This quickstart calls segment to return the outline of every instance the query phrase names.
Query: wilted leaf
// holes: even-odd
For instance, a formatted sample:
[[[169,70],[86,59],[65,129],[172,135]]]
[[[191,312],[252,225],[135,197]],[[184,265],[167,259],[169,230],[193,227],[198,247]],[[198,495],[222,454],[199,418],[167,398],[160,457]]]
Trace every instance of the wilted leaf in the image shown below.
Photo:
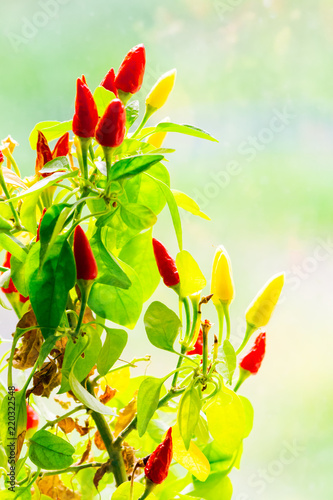
[[[115,437],[120,434],[120,433],[131,421],[134,417],[137,411],[137,394],[135,394],[134,398],[122,409],[119,412],[119,416],[116,422],[115,426],[114,435]]]
[[[80,465],[88,460],[89,456],[91,451],[92,443],[91,439],[89,439],[87,445],[87,446],[80,460],[77,464],[78,465]]]
[[[82,496],[78,493],[73,492],[73,490],[69,489],[63,484],[58,475],[54,475],[50,476],[46,476],[36,482],[39,490],[42,495],[45,495],[55,500],[61,499],[62,500],[79,500]]]
[[[112,388],[111,387],[107,385],[105,389],[104,394],[99,397],[100,402],[104,404],[106,404],[114,397],[117,392],[117,390]]]
[[[21,339],[21,343],[18,349],[15,350],[13,361],[13,367],[22,370],[33,367],[38,358],[42,343],[43,343],[43,337],[39,329],[33,329],[25,333]],[[24,329],[37,325],[36,316],[31,308],[20,320],[17,325],[17,328]]]
[[[97,448],[102,451],[107,449],[106,448],[104,442],[102,439],[100,434],[99,431],[96,431],[94,435],[94,443]]]
[[[98,486],[100,481],[106,473],[110,472],[110,463],[109,461],[105,463],[96,471],[93,481],[94,484],[96,489],[98,489]]]
[[[88,418],[85,422],[85,426],[80,426],[78,422],[78,419],[76,419],[75,422],[75,428],[80,435],[80,436],[84,436],[90,432],[90,431],[94,428],[89,426],[89,420]]]
[[[59,370],[58,364],[53,360],[43,364],[41,369],[34,374],[33,379],[33,388],[27,392],[27,396],[32,393],[38,396],[49,397],[53,389],[60,385],[61,381],[61,373]]]
[[[134,466],[137,460],[137,459],[135,455],[135,448],[131,446],[126,442],[123,442],[122,449],[122,455],[124,462],[126,470],[127,475],[130,476],[133,471]],[[136,476],[140,474],[140,470],[138,468]]]
[[[71,432],[75,429],[75,421],[70,417],[68,417],[58,422],[58,425],[65,434],[67,434]]]

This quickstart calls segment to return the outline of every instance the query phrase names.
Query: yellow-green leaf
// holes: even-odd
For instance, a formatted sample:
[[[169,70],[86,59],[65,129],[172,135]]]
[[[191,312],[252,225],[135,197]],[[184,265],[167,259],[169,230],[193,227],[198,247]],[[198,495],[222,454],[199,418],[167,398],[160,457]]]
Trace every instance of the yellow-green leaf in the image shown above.
[[[191,442],[188,450],[186,450],[183,440],[180,434],[178,426],[177,425],[173,427],[172,437],[173,439],[173,457],[175,460],[177,462],[187,470],[199,480],[204,481],[208,478],[210,471],[210,465],[206,457],[196,445],[194,442]]]
[[[207,220],[211,220],[210,217],[200,210],[200,208],[196,201],[194,200],[186,194],[177,190],[172,189],[172,192],[176,201],[177,205],[181,208],[192,214],[200,217]]]
[[[176,264],[179,274],[180,278],[181,290],[181,295],[184,297],[197,293],[203,289],[206,285],[206,280],[200,269],[198,265],[190,253],[185,250],[183,250],[177,254],[176,260]]]

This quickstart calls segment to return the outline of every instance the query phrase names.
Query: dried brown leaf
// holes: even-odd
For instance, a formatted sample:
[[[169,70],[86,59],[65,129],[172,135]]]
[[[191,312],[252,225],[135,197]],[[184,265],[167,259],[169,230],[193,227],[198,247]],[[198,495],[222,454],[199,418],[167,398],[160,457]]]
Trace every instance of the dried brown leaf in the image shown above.
[[[114,397],[117,392],[117,390],[112,388],[111,387],[107,385],[104,392],[99,398],[100,402],[104,404],[106,404]]]
[[[13,367],[22,370],[33,367],[39,355],[40,349],[43,342],[43,337],[39,329],[34,329],[27,332],[22,336],[19,348],[15,350],[13,361]],[[20,320],[17,325],[17,327],[23,329],[37,325],[37,321],[34,313],[31,308]]]
[[[61,373],[58,368],[58,365],[53,360],[43,364],[41,369],[34,374],[33,379],[33,388],[27,392],[27,397],[32,393],[38,396],[49,397],[53,389],[60,385],[61,381]]]
[[[100,481],[103,477],[104,475],[110,471],[110,461],[109,461],[105,463],[96,471],[93,481],[94,484],[96,489],[98,489],[98,486]]]
[[[135,448],[131,447],[127,442],[123,442],[122,449],[122,455],[124,462],[127,474],[129,476],[132,474],[134,466],[137,460],[136,456],[135,455]],[[140,474],[140,472],[138,469],[137,473]]]
[[[89,420],[88,418],[85,422],[85,426],[84,427],[79,425],[78,420],[77,418],[75,421],[75,429],[79,432],[80,436],[84,436],[89,433],[89,431],[93,429],[93,427],[90,427],[89,424]]]
[[[89,456],[91,451],[92,443],[91,439],[88,440],[87,446],[80,460],[77,465],[80,465],[88,460]]]
[[[55,500],[80,500],[82,496],[78,493],[74,492],[63,484],[58,475],[54,475],[50,476],[46,476],[38,480],[37,483],[38,488],[41,494],[43,494]]]
[[[137,410],[137,395],[135,394],[133,398],[124,408],[119,411],[119,415],[115,425],[114,436],[118,436],[123,429],[129,424],[136,414]]]
[[[58,403],[63,409],[68,410],[71,405],[71,402],[68,402],[62,401],[56,398],[54,398],[54,401]]]
[[[72,417],[68,417],[58,422],[58,425],[65,434],[67,434],[71,432],[75,429],[75,422]]]
[[[99,450],[106,450],[106,448],[103,440],[102,439],[100,434],[99,431],[96,431],[95,435],[94,433],[94,443]]]

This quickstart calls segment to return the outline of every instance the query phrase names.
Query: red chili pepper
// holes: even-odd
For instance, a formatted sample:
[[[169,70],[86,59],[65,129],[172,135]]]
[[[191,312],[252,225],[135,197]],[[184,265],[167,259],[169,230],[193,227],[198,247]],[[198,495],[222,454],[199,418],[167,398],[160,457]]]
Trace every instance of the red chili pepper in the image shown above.
[[[0,149],[0,165],[3,161],[4,163],[4,157],[2,152]]]
[[[172,428],[170,427],[164,440],[161,444],[159,444],[155,451],[151,454],[145,467],[145,475],[152,483],[159,484],[163,482],[167,478],[169,469],[172,459],[173,452],[172,439]]]
[[[145,69],[146,59],[145,52],[145,48],[143,44],[141,44],[134,47],[128,52],[123,61],[119,69],[115,80],[115,84],[118,89],[124,92],[133,94],[139,91],[142,85]]]
[[[266,333],[264,332],[259,335],[255,341],[254,345],[248,354],[242,359],[240,363],[240,367],[244,370],[248,371],[252,374],[256,374],[259,370],[265,355],[266,341]]]
[[[87,85],[84,76],[77,79],[77,90],[75,104],[75,111],[73,119],[72,129],[75,135],[79,137],[86,138],[94,137],[95,133],[95,129],[98,121],[98,114],[97,107],[92,94]]]
[[[29,405],[27,403],[26,409],[27,407],[27,430],[37,427],[39,423],[39,417],[35,410]]]
[[[36,238],[36,242],[38,242],[40,238],[40,229],[41,223],[47,209],[45,208],[43,208],[42,214],[38,225]]]
[[[3,286],[1,289],[5,294],[18,293],[18,291],[13,282],[13,281],[11,277],[9,281],[8,287],[4,288]],[[7,252],[6,251],[5,259],[2,266],[10,268],[11,253]],[[29,300],[29,297],[24,297],[23,295],[19,294],[19,299],[21,303],[24,303]]]
[[[165,248],[162,243],[157,240],[153,238],[152,243],[156,262],[161,276],[166,286],[171,287],[178,285],[180,281],[178,272],[175,261],[170,255]]]
[[[118,92],[117,88],[115,84],[115,73],[113,68],[111,68],[104,78],[100,84],[100,86],[101,86],[110,91],[114,93],[117,98],[118,96]]]
[[[36,174],[39,174],[40,170],[51,160],[61,156],[67,156],[69,152],[69,133],[67,132],[58,140],[52,152],[51,151],[46,138],[42,132],[38,130],[37,151],[37,157],[36,161],[35,170]],[[50,173],[44,173],[40,174],[43,178],[53,175]]]
[[[108,106],[104,114],[99,121],[96,130],[96,139],[99,144],[104,147],[116,147],[120,146],[124,139],[126,130],[126,112],[123,103],[118,99],[114,99]]]
[[[77,280],[94,280],[97,276],[98,273],[97,264],[87,237],[84,231],[80,226],[76,226],[74,233],[74,255],[76,264],[77,274]]]
[[[203,353],[203,332],[201,328],[196,342],[193,348],[193,350],[189,351],[187,351],[187,355],[195,355],[197,354],[202,355]]]

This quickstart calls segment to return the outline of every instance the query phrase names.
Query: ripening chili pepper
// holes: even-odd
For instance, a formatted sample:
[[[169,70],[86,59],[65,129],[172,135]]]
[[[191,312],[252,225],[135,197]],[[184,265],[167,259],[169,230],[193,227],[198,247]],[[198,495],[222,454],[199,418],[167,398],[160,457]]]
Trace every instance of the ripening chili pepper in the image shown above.
[[[227,252],[224,247],[220,246],[217,250],[215,254],[212,271],[211,292],[213,295],[212,300],[215,305],[220,301],[226,304],[230,304],[234,297],[234,285],[232,275],[231,264],[229,256]]]
[[[4,158],[1,148],[0,150],[0,165],[3,161],[4,163]]]
[[[98,273],[97,264],[87,237],[81,226],[77,225],[74,231],[74,255],[76,264],[77,276],[77,280],[83,280],[87,281],[94,280],[97,276]]]
[[[111,91],[117,98],[118,96],[118,92],[117,88],[115,84],[115,73],[113,68],[111,68],[104,78],[100,84],[100,86],[104,87],[107,90]]]
[[[77,79],[77,90],[75,104],[75,110],[72,127],[74,134],[81,138],[92,138],[95,134],[95,130],[98,120],[98,114],[97,107],[92,94],[87,85],[84,76]]]
[[[108,106],[104,114],[99,121],[96,130],[96,140],[101,146],[111,148],[120,146],[124,139],[126,131],[126,113],[125,108],[120,99],[113,99]]]
[[[246,322],[257,329],[267,325],[275,308],[283,288],[284,282],[284,274],[274,276],[270,281],[269,280],[258,293],[249,306],[246,312]]]
[[[174,69],[164,74],[163,74],[153,87],[146,98],[146,106],[152,108],[151,112],[161,108],[165,103],[167,99],[173,88],[177,74],[176,69]]]
[[[125,93],[133,94],[139,91],[142,85],[145,69],[146,59],[145,48],[143,43],[132,48],[127,54],[122,62],[115,79],[115,84],[118,90],[120,90]]]
[[[47,209],[45,207],[42,212],[42,214],[38,225],[36,238],[36,242],[38,242],[40,238],[40,228],[42,221],[43,218]]]
[[[202,329],[200,329],[197,340],[193,348],[193,350],[189,351],[187,351],[186,355],[195,355],[197,354],[202,356],[203,352],[203,333]]]
[[[179,284],[180,280],[178,272],[175,261],[170,255],[165,248],[162,243],[157,240],[153,238],[152,242],[155,258],[159,272],[166,286],[170,287],[174,287]]]
[[[266,343],[266,333],[262,332],[256,339],[254,345],[247,355],[240,361],[240,367],[244,370],[248,371],[252,374],[256,374],[259,370],[265,355]]]
[[[247,324],[247,328],[244,339],[241,345],[237,350],[237,354],[239,354],[246,344],[253,333],[259,328],[266,326],[269,321],[276,306],[284,285],[284,274],[279,274],[270,279],[258,293],[247,309],[245,316]]]
[[[167,478],[173,454],[172,435],[172,428],[169,428],[165,438],[162,443],[158,445],[154,452],[151,454],[145,467],[145,476],[151,483],[155,484],[160,484]]]
[[[67,156],[69,152],[69,133],[67,132],[58,140],[52,152],[46,138],[42,132],[38,130],[37,148],[36,146],[37,155],[35,169],[36,174],[39,174],[40,170],[51,160],[61,156]],[[50,173],[41,173],[40,175],[44,178],[52,175],[51,171]]]
[[[39,417],[36,411],[35,411],[28,403],[26,407],[27,409],[27,431],[30,429],[32,429],[37,427],[39,423]]]

